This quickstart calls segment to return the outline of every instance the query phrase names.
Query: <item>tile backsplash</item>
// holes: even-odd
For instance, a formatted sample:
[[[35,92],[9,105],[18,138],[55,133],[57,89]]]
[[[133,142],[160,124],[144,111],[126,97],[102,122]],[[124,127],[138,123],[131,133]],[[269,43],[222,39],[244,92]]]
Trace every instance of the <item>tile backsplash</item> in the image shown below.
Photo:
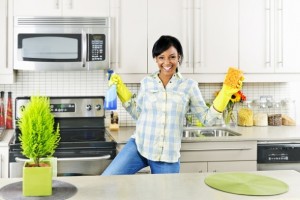
[[[19,96],[28,96],[36,94],[51,96],[90,96],[105,95],[107,88],[107,78],[104,71],[98,70],[99,71],[75,72],[42,72],[18,71],[17,76],[17,80],[15,84],[7,85],[0,85],[0,91],[5,91],[5,105],[7,100],[7,92],[11,91],[13,99]],[[300,113],[299,108],[300,108],[298,100],[300,95],[296,93],[297,83],[290,82],[288,83],[279,83],[244,83],[243,92],[246,96],[248,101],[258,99],[262,96],[272,96],[274,100],[292,99],[296,101],[295,105],[292,109],[296,114]],[[212,102],[214,98],[214,93],[220,89],[222,85],[221,83],[200,83],[199,87],[202,93],[204,99],[208,102]],[[121,105],[120,101],[118,101],[118,107],[117,111],[119,115],[119,120],[120,126],[134,126],[135,124],[130,115],[128,115]],[[133,93],[137,93],[139,88],[139,84],[126,84]],[[109,110],[106,113],[106,123],[108,126],[109,120]],[[297,122],[299,117],[296,116]]]

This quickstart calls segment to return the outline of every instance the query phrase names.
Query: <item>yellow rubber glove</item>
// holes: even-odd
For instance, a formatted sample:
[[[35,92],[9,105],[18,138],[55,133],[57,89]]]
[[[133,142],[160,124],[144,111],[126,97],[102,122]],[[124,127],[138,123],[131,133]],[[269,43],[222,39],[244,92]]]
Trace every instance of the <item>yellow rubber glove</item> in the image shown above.
[[[230,84],[231,84],[230,86],[227,84],[223,83],[222,89],[221,90],[213,102],[213,105],[216,110],[220,112],[223,112],[225,109],[227,105],[230,100],[232,95],[238,92],[242,88],[244,77],[242,74],[237,81],[235,82],[237,83],[232,83],[232,80],[229,80]],[[224,82],[229,81],[228,80],[228,79],[232,79],[230,78],[227,73],[226,78]]]
[[[126,87],[121,78],[118,74],[112,74],[109,81],[109,86],[113,85],[114,83],[116,86],[117,90],[117,94],[122,103],[123,103],[129,100],[132,96],[132,94],[128,88]]]

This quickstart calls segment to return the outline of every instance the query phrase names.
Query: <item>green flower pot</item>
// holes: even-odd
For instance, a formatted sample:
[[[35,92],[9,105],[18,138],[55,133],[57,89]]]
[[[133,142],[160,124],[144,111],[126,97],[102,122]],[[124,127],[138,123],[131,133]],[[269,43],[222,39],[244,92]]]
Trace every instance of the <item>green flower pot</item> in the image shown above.
[[[25,162],[23,168],[23,196],[48,196],[52,195],[52,168],[50,164],[50,162],[46,162],[49,164],[49,167],[27,167],[29,162]]]

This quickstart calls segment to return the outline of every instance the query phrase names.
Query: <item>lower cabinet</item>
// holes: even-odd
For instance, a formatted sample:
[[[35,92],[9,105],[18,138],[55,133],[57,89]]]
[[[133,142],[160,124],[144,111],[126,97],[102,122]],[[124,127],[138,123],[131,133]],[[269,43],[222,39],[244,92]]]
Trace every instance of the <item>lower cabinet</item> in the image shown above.
[[[200,142],[182,143],[181,156],[180,160],[181,164],[180,169],[180,173],[191,173],[214,172],[244,171],[257,171],[257,141],[227,141],[225,142]]]
[[[216,172],[243,171],[257,171],[257,141],[210,141],[205,141],[201,142],[182,142],[180,165],[180,173],[193,173]],[[151,173],[150,168],[146,167],[137,173],[140,174]],[[125,144],[117,144],[117,153],[123,148]]]

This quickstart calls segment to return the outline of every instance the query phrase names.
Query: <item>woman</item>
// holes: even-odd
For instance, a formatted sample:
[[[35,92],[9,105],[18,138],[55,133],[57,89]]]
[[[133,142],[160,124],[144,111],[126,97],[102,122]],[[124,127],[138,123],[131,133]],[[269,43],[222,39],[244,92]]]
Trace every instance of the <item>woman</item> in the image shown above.
[[[110,80],[110,84],[116,84],[118,96],[122,102],[124,107],[136,121],[136,130],[122,150],[103,173],[102,175],[110,175],[133,174],[145,167],[150,166],[151,174],[170,173],[179,173],[180,167],[180,159],[181,138],[183,130],[183,125],[186,112],[190,109],[201,122],[206,126],[213,125],[217,119],[222,119],[222,112],[225,108],[232,94],[236,93],[243,86],[241,81],[237,82],[238,89],[228,89],[221,91],[211,107],[207,107],[198,87],[198,83],[191,79],[186,79],[178,72],[178,68],[183,59],[183,51],[180,42],[175,38],[171,36],[161,36],[154,45],[152,51],[152,55],[156,62],[159,70],[156,72],[144,78],[141,82],[140,89],[137,97],[135,98],[123,83],[119,75],[113,74]]]

